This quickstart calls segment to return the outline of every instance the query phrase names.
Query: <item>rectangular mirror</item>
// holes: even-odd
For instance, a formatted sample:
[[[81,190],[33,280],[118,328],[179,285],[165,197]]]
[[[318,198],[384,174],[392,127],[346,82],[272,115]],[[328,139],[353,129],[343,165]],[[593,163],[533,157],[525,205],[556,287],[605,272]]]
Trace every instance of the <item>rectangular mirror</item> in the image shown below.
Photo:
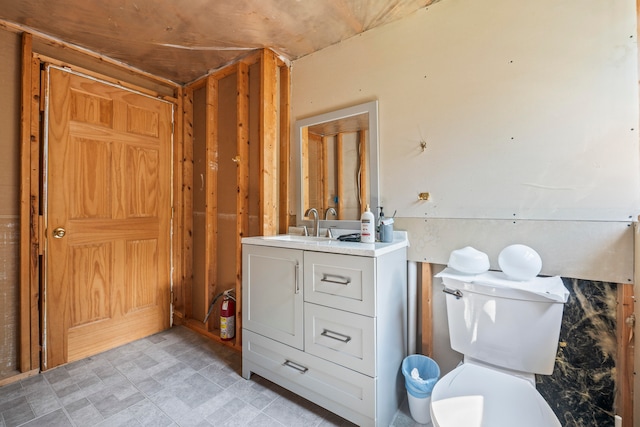
[[[297,211],[297,225],[313,226],[311,218],[305,218],[305,212],[311,208],[316,208],[320,219],[324,228],[331,227],[351,229],[359,229],[360,216],[368,204],[374,214],[379,206],[378,137],[378,101],[371,101],[366,103],[298,120],[295,125],[295,135],[298,152],[297,173],[298,198]]]

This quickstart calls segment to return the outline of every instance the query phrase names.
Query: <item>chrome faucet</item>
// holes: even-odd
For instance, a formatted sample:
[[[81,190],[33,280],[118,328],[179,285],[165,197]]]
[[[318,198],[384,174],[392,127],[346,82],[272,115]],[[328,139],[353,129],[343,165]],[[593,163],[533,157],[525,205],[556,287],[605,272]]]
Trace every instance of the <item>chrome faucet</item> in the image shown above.
[[[309,217],[311,213],[314,217],[314,226],[315,236],[319,238],[319,216],[318,211],[314,208],[310,208],[305,212],[305,216]]]
[[[332,206],[325,211],[325,222],[326,220],[327,222],[329,213],[330,213],[337,217],[337,213],[335,209]]]

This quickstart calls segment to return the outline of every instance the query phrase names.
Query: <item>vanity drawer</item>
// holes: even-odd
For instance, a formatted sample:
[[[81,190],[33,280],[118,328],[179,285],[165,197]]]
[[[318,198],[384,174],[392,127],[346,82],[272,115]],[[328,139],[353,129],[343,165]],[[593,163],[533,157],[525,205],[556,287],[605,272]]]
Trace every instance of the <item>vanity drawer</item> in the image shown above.
[[[375,380],[372,378],[285,345],[249,331],[243,329],[243,377],[248,378],[251,371],[270,380],[360,425],[374,425],[372,414],[375,414]]]
[[[310,303],[305,303],[304,311],[305,315],[305,351],[372,377],[375,377],[375,320],[369,317]]]
[[[375,316],[375,266],[376,260],[373,258],[329,253],[304,251],[304,297],[305,301],[336,308],[354,313],[370,316]]]

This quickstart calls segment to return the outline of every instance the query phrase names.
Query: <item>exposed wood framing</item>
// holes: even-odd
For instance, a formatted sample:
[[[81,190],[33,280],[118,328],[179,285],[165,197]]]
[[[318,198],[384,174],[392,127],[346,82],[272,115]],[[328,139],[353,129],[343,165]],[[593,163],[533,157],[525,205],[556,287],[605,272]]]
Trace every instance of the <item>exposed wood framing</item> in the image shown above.
[[[366,209],[366,201],[369,200],[368,193],[368,184],[369,180],[368,173],[369,167],[367,147],[368,147],[367,140],[368,137],[367,130],[362,130],[358,132],[358,143],[360,148],[359,153],[360,176],[359,179],[359,202],[361,213]],[[371,206],[372,213],[376,211],[377,206]]]
[[[432,303],[433,305],[432,288],[432,269],[430,263],[419,263],[418,274],[418,282],[420,285],[420,290],[421,300],[420,304],[421,308],[421,353],[432,358],[433,354],[433,312]]]
[[[262,52],[261,73],[260,106],[260,193],[261,197],[260,206],[260,229],[263,235],[274,235],[277,231],[278,209],[278,162],[277,149],[278,145],[277,130],[278,117],[277,104],[278,97],[277,90],[277,66],[276,57],[273,51],[264,48]]]
[[[321,154],[322,173],[321,177],[322,181],[322,192],[321,207],[324,214],[326,217],[326,212],[331,205],[328,202],[328,198],[330,193],[329,186],[329,147],[328,138],[323,136],[321,144]]]
[[[301,166],[300,164],[301,182],[302,188],[309,189],[309,140],[310,142],[308,127],[304,127],[301,131],[301,137],[302,141],[300,149],[301,149]],[[302,203],[303,208],[307,208],[310,202],[309,199],[309,191],[303,191],[303,200],[299,201]],[[304,216],[304,212],[300,214]]]
[[[182,258],[183,267],[182,276],[182,296],[183,303],[181,309],[176,310],[176,322],[181,323],[192,311],[192,299],[190,294],[193,284],[193,220],[192,216],[193,208],[193,98],[194,87],[191,86],[184,89],[182,98],[183,118],[183,155],[182,159],[183,167],[182,189],[183,209],[180,214],[183,218],[183,235]]]
[[[35,53],[34,56],[44,63],[47,63],[65,68],[70,68],[79,73],[101,80],[111,83],[115,85],[154,97],[162,99],[175,104],[177,101],[176,96],[164,95],[159,94],[156,90],[143,87],[124,81],[121,79],[112,77],[81,66],[69,64],[68,62],[40,53]]]
[[[39,174],[40,144],[39,116],[40,112],[40,75],[39,62],[33,58],[31,34],[24,33],[22,39],[22,75],[21,108],[21,183],[20,196],[21,200],[20,215],[20,332],[19,368],[22,373],[39,368],[39,284],[39,257],[41,240],[39,223],[40,205]]]
[[[279,127],[280,133],[280,138],[279,179],[280,184],[279,193],[279,233],[284,234],[288,233],[289,221],[289,199],[290,139],[290,104],[291,100],[290,81],[290,68],[279,60],[278,64],[280,72],[280,107],[279,111],[280,119],[280,123]]]
[[[634,418],[633,409],[633,398],[634,394],[633,381],[634,371],[633,366],[635,338],[634,337],[635,315],[633,314],[634,306],[634,292],[632,284],[619,284],[617,287],[617,329],[616,394],[616,402],[615,406],[617,415],[622,416],[622,427],[632,427]]]
[[[316,173],[316,182],[311,183],[314,189],[314,193],[316,194],[315,201],[312,205],[317,208],[319,215],[321,219],[326,208],[325,195],[327,194],[325,188],[327,181],[327,175],[324,174],[326,162],[323,156],[326,139],[322,138],[316,138],[317,142],[317,145],[314,156],[316,159],[315,163]]]
[[[206,172],[205,176],[206,188],[205,257],[206,262],[205,275],[205,281],[207,292],[206,299],[208,307],[218,291],[217,286],[218,264],[217,260],[218,236],[218,203],[217,196],[218,190],[219,134],[218,130],[219,122],[218,100],[219,94],[219,76],[208,76],[206,90]],[[209,326],[205,325],[209,331],[214,322],[212,317]]]
[[[193,302],[192,293],[194,281],[194,224],[193,220],[194,200],[194,182],[193,178],[194,164],[194,92],[206,86],[209,76],[205,76],[184,88],[183,95],[183,188],[184,211],[182,212],[184,224],[184,240],[182,257],[184,266],[183,277],[183,295],[184,301],[182,313],[177,313],[180,322],[192,326],[190,320],[193,310]],[[198,328],[203,328],[201,323]]]
[[[249,105],[249,65],[241,61],[238,65],[237,76],[237,148],[237,154],[239,161],[236,162],[237,170],[237,195],[236,202],[237,206],[236,229],[236,314],[236,345],[240,346],[242,342],[242,252],[241,239],[249,234]]]
[[[638,227],[638,221],[634,225],[634,295],[640,295],[640,237]],[[640,390],[640,375],[637,374],[635,370],[640,368],[640,351],[634,353],[633,358],[631,360],[633,364],[632,370],[633,374],[632,378],[634,390]],[[635,416],[636,420],[640,420],[640,393],[634,393],[632,401],[633,403],[632,412]],[[634,308],[634,312],[636,319],[636,325],[640,319],[640,304],[635,303]],[[640,0],[636,0],[636,22],[640,22]],[[640,50],[637,50],[636,54],[638,57],[638,72],[640,72]],[[636,41],[640,34],[640,26],[636,26]],[[636,333],[638,328],[633,328]]]
[[[203,87],[207,84],[207,81],[210,75],[210,74],[207,75],[202,77],[193,82],[186,86],[184,87],[194,91]]]
[[[173,112],[174,120],[173,164],[172,227],[173,236],[172,245],[172,260],[173,264],[172,279],[172,290],[171,301],[173,309],[173,313],[182,312],[184,303],[184,287],[182,279],[184,268],[184,259],[182,255],[182,251],[184,239],[184,200],[182,193],[184,178],[183,168],[184,164],[184,145],[183,140],[184,136],[183,103],[184,101],[183,88],[178,88],[176,105]]]
[[[97,64],[102,64],[99,71],[103,72],[102,77],[106,74],[110,74],[107,69],[117,72],[111,74],[118,74],[123,86],[126,87],[130,83],[127,79],[140,82],[144,80],[157,88],[164,87],[175,87],[178,85],[169,79],[160,77],[131,66],[129,64],[115,60],[109,57],[50,36],[50,35],[35,31],[32,28],[0,19],[0,27],[13,32],[24,34],[29,34],[32,40],[31,43],[35,51],[45,50],[50,51],[66,52],[66,57],[70,54],[75,57],[91,58]],[[65,62],[62,66],[66,65],[73,66],[74,70],[85,72],[78,67],[81,64]],[[48,58],[44,62],[50,62],[61,66],[57,58]],[[139,84],[132,87],[139,91],[145,85]]]
[[[289,95],[277,91],[288,90],[289,70],[275,58],[274,52],[266,51],[246,56],[242,61],[211,73],[189,85],[184,91],[184,145],[183,149],[184,233],[184,250],[187,254],[184,258],[184,323],[195,330],[223,344],[237,349],[241,348],[241,305],[242,257],[241,238],[249,235],[249,183],[250,173],[259,174],[260,190],[260,232],[265,235],[277,233],[280,217],[278,208],[282,209],[283,198],[288,196],[288,184],[279,187],[279,179],[287,178],[289,163],[288,154],[284,154],[285,160],[278,158],[279,149],[288,151],[288,136],[278,138],[278,127],[289,129],[288,116],[284,119],[278,117],[278,105],[285,105],[288,112]],[[218,181],[223,178],[217,176],[219,156],[219,108],[227,108],[220,104],[218,83],[222,79],[236,74],[236,165],[237,169],[236,228],[235,278],[236,296],[236,339],[222,342],[215,326],[215,320],[204,326],[200,319],[191,318],[193,310],[193,262],[200,263],[205,269],[207,295],[202,296],[209,304],[220,291],[217,287],[218,260],[217,213]],[[194,254],[193,241],[193,224],[191,216],[193,209],[193,128],[194,106],[193,92],[206,86],[205,128],[207,161],[206,182],[206,235],[205,254]],[[259,122],[255,124],[259,129],[260,164],[250,165],[250,105],[260,106]],[[250,101],[250,66],[260,63],[260,100]],[[279,85],[279,78],[288,81]],[[289,223],[287,217],[280,225]]]
[[[45,100],[43,95],[46,85],[45,74],[40,71],[41,63],[35,58],[31,58],[31,113],[30,122],[31,134],[30,173],[31,205],[31,235],[33,239],[31,243],[31,279],[29,287],[30,291],[31,349],[31,369],[40,368],[41,348],[41,320],[45,314],[40,311],[42,304],[40,289],[42,285],[40,276],[41,262],[45,244],[45,231],[42,213],[41,183],[42,167],[41,162],[43,141],[41,139],[41,129],[42,123],[41,116],[44,111]]]
[[[193,207],[193,90],[207,84],[207,153],[210,164],[216,164],[217,97],[215,93],[218,80],[231,73],[238,72],[238,152],[241,158],[248,158],[248,65],[261,60],[260,97],[260,227],[263,234],[274,234],[279,228],[286,232],[288,224],[289,168],[289,147],[290,71],[287,65],[278,60],[272,51],[267,50],[249,56],[235,67],[229,67],[214,76],[208,76],[185,88],[174,86],[173,95],[159,94],[150,89],[73,64],[74,70],[175,103],[173,167],[173,219],[172,223],[173,243],[173,289],[174,321],[181,324],[192,308],[189,292],[192,286],[193,242],[193,221],[190,213]],[[20,371],[27,373],[37,370],[40,364],[39,256],[42,250],[40,207],[40,113],[41,109],[40,88],[40,64],[44,61],[61,66],[72,66],[46,53],[33,52],[32,36],[26,33],[23,39],[23,68],[21,156],[21,272],[21,312]],[[238,192],[238,239],[237,270],[238,310],[241,306],[241,238],[248,234],[248,188],[249,164],[239,161]],[[210,252],[217,249],[215,221],[207,230],[207,247]],[[209,293],[214,291],[216,265],[214,260],[207,268]],[[207,215],[215,220],[215,198],[208,194]],[[206,186],[215,191],[217,177],[212,172]],[[164,84],[169,82],[151,77],[157,84]],[[241,327],[241,311],[238,311],[238,331]],[[239,334],[235,342],[236,348],[242,344]],[[64,44],[48,43],[66,49],[70,48]],[[102,57],[94,54],[94,59],[100,62]],[[126,72],[136,74],[137,70],[127,69]]]

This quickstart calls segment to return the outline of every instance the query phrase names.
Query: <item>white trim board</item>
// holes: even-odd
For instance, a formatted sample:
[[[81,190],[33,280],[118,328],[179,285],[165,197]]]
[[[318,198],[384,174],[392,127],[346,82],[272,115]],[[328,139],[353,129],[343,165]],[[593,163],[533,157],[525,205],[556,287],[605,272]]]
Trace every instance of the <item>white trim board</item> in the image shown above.
[[[634,241],[634,222],[575,221],[474,219],[418,218],[396,218],[395,223],[396,229],[408,231],[410,244],[408,251],[408,260],[446,265],[451,251],[468,245],[486,253],[489,257],[492,270],[499,270],[498,255],[503,248],[511,244],[520,243],[530,246],[540,254],[543,263],[541,275],[545,275],[620,283],[633,283]]]

